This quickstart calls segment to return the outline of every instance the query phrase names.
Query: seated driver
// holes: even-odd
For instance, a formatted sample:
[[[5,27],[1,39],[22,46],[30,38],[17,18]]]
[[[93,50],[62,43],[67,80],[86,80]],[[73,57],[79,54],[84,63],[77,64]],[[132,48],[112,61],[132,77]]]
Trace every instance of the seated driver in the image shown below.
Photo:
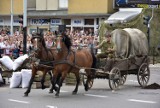
[[[97,49],[101,48],[101,53],[100,53],[96,55],[97,61],[98,63],[100,60],[100,58],[113,58],[114,57],[114,53],[116,48],[115,45],[111,40],[111,34],[109,33],[108,32],[105,36],[105,38],[99,45],[95,46],[95,49]]]

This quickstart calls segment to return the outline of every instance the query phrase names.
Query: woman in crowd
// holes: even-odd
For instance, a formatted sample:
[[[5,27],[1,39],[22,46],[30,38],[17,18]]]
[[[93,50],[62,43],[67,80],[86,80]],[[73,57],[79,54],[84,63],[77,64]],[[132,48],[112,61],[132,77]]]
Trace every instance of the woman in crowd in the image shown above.
[[[11,41],[10,43],[9,39],[5,39],[5,45],[4,50],[4,54],[8,56],[11,56],[10,50],[11,52],[10,48],[11,50]]]

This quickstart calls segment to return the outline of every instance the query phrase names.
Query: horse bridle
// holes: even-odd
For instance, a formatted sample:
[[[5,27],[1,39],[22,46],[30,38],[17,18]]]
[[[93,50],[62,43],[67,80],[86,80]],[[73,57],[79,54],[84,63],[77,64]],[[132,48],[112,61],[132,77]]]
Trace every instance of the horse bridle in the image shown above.
[[[32,48],[32,53],[30,55],[31,60],[36,64],[34,65],[38,65],[40,62],[41,60],[38,58],[39,54],[38,56],[38,51],[42,50],[41,49],[38,45],[36,50],[35,47],[33,50]],[[43,37],[39,36],[33,36],[31,40],[32,41],[34,40],[32,39],[39,38],[42,42]]]
[[[66,57],[61,60],[62,62],[65,61],[66,63],[66,60],[69,61],[67,59],[71,52],[72,54],[73,52],[74,57],[74,61],[73,61],[75,65],[75,52],[74,52],[70,49],[67,50],[63,49],[63,51],[66,51],[67,53]],[[64,42],[65,41],[65,37],[64,36],[60,36],[57,38],[61,38],[63,39],[59,39],[59,42],[56,48],[57,51],[62,51],[62,46],[61,48],[60,41]],[[70,62],[68,62],[68,63],[69,63]]]
[[[61,49],[60,41],[63,39],[59,39],[61,37],[56,37],[58,38],[58,43],[56,47],[57,52],[58,51],[61,51],[62,47]]]
[[[33,36],[31,40],[32,43],[33,41],[33,39],[37,38],[41,39],[41,42],[43,38],[39,36]],[[33,51],[35,51],[35,52],[41,49],[41,47],[40,49],[38,45],[36,50],[34,47]]]

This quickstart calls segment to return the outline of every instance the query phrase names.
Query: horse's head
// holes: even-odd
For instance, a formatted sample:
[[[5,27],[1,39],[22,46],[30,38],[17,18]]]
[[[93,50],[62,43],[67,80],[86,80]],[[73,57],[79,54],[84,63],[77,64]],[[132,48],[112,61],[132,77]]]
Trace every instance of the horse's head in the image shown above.
[[[63,45],[63,40],[65,40],[61,37],[63,36],[58,36],[56,39],[56,47],[57,51],[61,51],[63,46],[62,43]]]
[[[45,47],[45,42],[43,36],[40,34],[34,34],[32,37],[31,41],[32,45],[32,49],[36,52],[38,52],[42,50],[42,47]]]
[[[63,36],[58,36],[56,40],[56,49],[59,51],[63,51],[61,50],[67,48],[67,50],[70,50],[71,44],[72,46],[70,38],[66,35],[61,35]]]

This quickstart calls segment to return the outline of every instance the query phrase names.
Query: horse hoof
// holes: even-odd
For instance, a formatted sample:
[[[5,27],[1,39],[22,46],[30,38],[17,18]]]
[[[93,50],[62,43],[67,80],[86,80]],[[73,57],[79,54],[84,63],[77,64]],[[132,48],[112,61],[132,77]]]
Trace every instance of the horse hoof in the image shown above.
[[[86,89],[85,87],[85,91],[88,91],[87,87]]]
[[[88,87],[85,87],[85,91],[88,91]]]
[[[72,94],[75,95],[78,93],[74,91],[73,90]]]
[[[53,93],[53,91],[49,91],[49,93]]]
[[[46,86],[42,86],[42,90],[46,88]]]
[[[24,93],[24,97],[28,97],[28,94]]]
[[[56,92],[55,97],[58,98],[59,96],[58,92],[57,94]]]

